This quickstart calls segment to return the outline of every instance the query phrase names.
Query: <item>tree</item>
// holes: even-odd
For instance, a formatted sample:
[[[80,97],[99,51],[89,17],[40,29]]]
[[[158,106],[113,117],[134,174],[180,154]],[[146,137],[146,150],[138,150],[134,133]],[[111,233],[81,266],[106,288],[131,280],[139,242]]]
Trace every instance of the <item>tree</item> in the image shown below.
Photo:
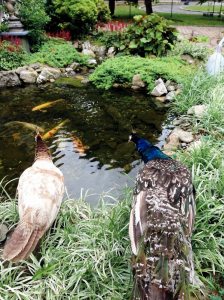
[[[115,0],[109,0],[109,8],[111,16],[113,16],[115,11]]]
[[[146,12],[148,16],[150,14],[153,13],[152,4],[152,0],[145,0]]]

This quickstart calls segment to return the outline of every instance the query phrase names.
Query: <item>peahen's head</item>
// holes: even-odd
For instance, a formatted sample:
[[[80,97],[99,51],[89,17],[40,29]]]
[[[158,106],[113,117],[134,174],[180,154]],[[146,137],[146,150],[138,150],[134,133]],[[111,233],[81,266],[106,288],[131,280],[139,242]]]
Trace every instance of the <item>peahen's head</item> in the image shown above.
[[[141,156],[143,161],[146,163],[150,160],[155,159],[170,159],[170,157],[165,154],[157,147],[152,144],[147,140],[143,138],[141,138],[135,133],[131,133],[129,136],[129,141],[130,141],[134,142],[136,146],[136,150],[138,151]]]

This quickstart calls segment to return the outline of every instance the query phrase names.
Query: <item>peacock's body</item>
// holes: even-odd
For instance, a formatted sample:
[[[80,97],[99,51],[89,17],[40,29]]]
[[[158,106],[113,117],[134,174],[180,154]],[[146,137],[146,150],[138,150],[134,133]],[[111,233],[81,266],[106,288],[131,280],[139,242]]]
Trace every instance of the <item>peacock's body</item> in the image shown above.
[[[191,175],[188,169],[180,163],[172,159],[166,155],[159,149],[144,139],[139,138],[136,134],[131,134],[130,139],[136,144],[136,148],[142,157],[145,164],[142,170],[138,172],[134,194],[133,205],[130,216],[129,232],[133,255],[133,260],[134,286],[132,299],[151,300],[184,299],[188,299],[188,285],[194,281],[194,271],[191,246],[190,240],[195,216],[194,189],[192,183]]]

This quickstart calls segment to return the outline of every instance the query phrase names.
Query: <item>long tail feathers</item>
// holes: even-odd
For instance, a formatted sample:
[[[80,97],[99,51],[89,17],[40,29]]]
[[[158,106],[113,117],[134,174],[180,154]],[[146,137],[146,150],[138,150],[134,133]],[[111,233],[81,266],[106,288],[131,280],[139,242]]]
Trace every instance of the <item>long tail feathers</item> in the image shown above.
[[[16,262],[26,259],[31,253],[35,248],[38,242],[43,235],[44,231],[37,227],[25,222],[20,222],[14,231],[12,235],[6,243],[6,244],[3,251],[3,259],[6,260]]]

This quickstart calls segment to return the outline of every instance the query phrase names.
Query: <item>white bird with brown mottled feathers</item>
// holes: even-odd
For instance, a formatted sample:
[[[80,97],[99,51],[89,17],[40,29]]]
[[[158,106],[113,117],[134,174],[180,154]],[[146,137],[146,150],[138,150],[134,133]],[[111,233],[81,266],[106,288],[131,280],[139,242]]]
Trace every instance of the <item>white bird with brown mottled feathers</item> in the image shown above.
[[[35,248],[39,240],[50,227],[54,221],[59,211],[64,192],[64,178],[62,173],[53,163],[47,147],[38,132],[35,139],[36,141],[36,149],[35,160],[32,166],[26,169],[19,178],[18,188],[18,198],[19,222],[13,233],[6,243],[3,253],[3,259],[10,261],[17,262],[28,258],[31,253]]]

